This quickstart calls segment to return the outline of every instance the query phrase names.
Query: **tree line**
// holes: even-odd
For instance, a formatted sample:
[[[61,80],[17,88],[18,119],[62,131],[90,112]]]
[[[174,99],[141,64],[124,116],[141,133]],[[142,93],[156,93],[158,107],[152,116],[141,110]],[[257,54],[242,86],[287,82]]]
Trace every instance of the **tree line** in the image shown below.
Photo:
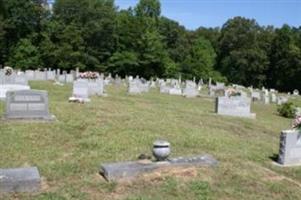
[[[135,7],[124,10],[118,9],[113,0],[56,0],[51,10],[45,6],[45,0],[0,0],[0,65],[13,67],[24,70],[29,69],[48,68],[70,70],[77,67],[82,71],[88,70],[123,75],[138,75],[146,78],[155,77],[177,77],[181,75],[183,79],[202,78],[207,81],[210,77],[216,81],[222,81],[250,86],[275,88],[282,91],[301,90],[301,27],[292,27],[284,24],[280,29],[272,26],[261,26],[253,19],[237,17],[228,20],[222,27],[214,28],[201,27],[195,30],[188,30],[177,22],[161,15],[161,6],[159,0],[140,0]]]

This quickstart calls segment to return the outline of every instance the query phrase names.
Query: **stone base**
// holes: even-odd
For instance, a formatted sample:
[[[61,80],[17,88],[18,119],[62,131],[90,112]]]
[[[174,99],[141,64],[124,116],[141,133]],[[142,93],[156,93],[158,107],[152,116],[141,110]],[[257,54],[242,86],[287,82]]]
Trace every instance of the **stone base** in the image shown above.
[[[28,118],[13,117],[9,117],[5,116],[1,118],[1,120],[6,121],[22,121],[37,122],[51,122],[56,121],[56,119],[55,115],[49,115],[51,116],[43,117],[44,118],[39,117],[35,118],[36,117]]]
[[[276,166],[285,168],[286,167],[300,167],[301,165],[301,163],[295,164],[282,164],[278,162],[273,161],[272,164]]]
[[[252,119],[256,119],[256,113],[250,113],[250,115],[233,115],[221,113],[215,113],[218,115],[224,116],[235,117],[239,117]]]
[[[171,159],[167,161],[161,162],[150,162],[133,161],[116,163],[106,164],[101,165],[100,174],[103,175],[106,180],[111,181],[117,181],[122,179],[126,179],[133,178],[139,175],[146,173],[150,173],[163,168],[186,167],[200,167],[205,166],[210,167],[218,165],[218,161],[209,155],[202,155],[200,156],[188,157],[186,158],[182,157]]]
[[[31,167],[33,168],[28,168],[8,169],[0,169],[0,193],[25,192],[36,192],[40,190],[41,179],[37,168],[35,167]]]

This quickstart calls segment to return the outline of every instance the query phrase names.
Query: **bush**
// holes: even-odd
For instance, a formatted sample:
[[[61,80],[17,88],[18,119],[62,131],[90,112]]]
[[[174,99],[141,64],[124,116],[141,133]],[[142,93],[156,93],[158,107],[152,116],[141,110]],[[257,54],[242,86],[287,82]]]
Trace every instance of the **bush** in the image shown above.
[[[295,114],[295,107],[293,103],[289,102],[285,103],[279,106],[277,110],[280,116],[281,116],[288,118],[294,118]]]

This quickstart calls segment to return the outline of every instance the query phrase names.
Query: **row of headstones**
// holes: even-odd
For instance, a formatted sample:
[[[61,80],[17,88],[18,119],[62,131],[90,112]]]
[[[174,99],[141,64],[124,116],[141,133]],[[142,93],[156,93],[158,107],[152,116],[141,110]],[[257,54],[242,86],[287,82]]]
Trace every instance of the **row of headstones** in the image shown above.
[[[9,76],[5,75],[4,71],[2,70],[0,70],[0,85],[11,85],[15,84],[20,85],[28,85],[28,80],[24,73],[20,72],[14,72],[10,75]]]
[[[130,77],[128,79],[128,93],[131,94],[140,94],[144,92],[148,92],[151,88],[156,88],[158,85],[160,89],[160,93],[168,94],[173,95],[179,95],[189,97],[194,97],[198,96],[199,92],[199,88],[194,81],[186,81],[183,88],[183,84],[180,80],[172,79],[167,79],[166,81],[162,79],[157,79],[155,82],[154,80],[146,81],[145,79],[137,77],[136,78]]]
[[[54,70],[48,69],[44,69],[44,71],[36,70],[26,70],[25,72],[25,76],[26,76],[28,80],[34,80],[45,81],[49,80],[56,81],[63,83],[71,83],[75,80],[79,73],[78,68],[76,71],[72,70],[68,74],[67,71],[61,71],[60,69]]]
[[[267,104],[274,103],[280,105],[287,102],[289,96],[283,95],[278,95],[278,93],[276,90],[272,89],[270,91],[264,88],[261,90],[255,90],[252,88],[246,88],[242,86],[234,85],[235,86],[231,86],[236,89],[239,94],[239,96],[251,98],[253,102],[254,101],[257,101],[265,103],[263,104]],[[216,85],[213,85],[209,86],[209,96],[216,97],[223,96],[227,96],[227,88],[224,83],[216,83]]]
[[[104,88],[105,84],[104,77],[103,75],[100,75],[100,77],[96,79],[77,79],[77,80],[73,82],[73,88],[72,97],[69,98],[70,101],[89,102],[91,96],[106,96]]]

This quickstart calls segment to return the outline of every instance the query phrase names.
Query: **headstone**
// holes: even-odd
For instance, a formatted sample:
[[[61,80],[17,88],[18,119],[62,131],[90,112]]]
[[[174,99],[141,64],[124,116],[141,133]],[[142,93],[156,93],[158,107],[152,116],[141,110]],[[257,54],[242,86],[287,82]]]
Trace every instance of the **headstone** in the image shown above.
[[[8,91],[12,91],[25,90],[30,90],[30,86],[26,85],[22,85],[10,84],[2,84],[4,85],[0,85],[0,100],[4,100],[6,99],[6,95]]]
[[[175,87],[170,89],[169,90],[169,94],[172,95],[182,95],[182,89],[177,87]]]
[[[190,98],[197,97],[198,93],[197,85],[196,85],[194,81],[186,81],[186,84],[184,89],[183,90],[183,95],[188,98]]]
[[[131,94],[135,94],[133,95],[137,94],[141,94],[142,91],[141,90],[139,86],[140,86],[140,85],[139,81],[141,80],[134,78],[136,79],[132,80],[129,79],[128,93]]]
[[[278,163],[282,165],[287,166],[301,165],[301,132],[296,130],[285,130],[287,131],[282,131],[280,137],[280,145],[279,152]]]
[[[0,169],[0,193],[7,193],[26,192],[37,192],[40,190],[41,184],[41,180],[38,169],[35,167],[31,167],[33,168],[27,168],[7,169]]]
[[[47,91],[29,90],[21,90],[17,91],[8,91],[6,96],[6,107],[5,118],[8,119],[34,119],[49,120],[53,120],[54,116],[50,115],[49,111],[48,102],[48,95]]]
[[[99,96],[103,96],[104,94],[104,82],[103,78],[98,78],[100,79],[90,80],[88,81],[89,95],[90,96],[95,95]]]
[[[83,79],[79,79],[73,82],[73,88],[72,99],[75,99],[81,102],[88,102],[90,101],[89,96],[89,90],[88,81]]]
[[[288,97],[282,96],[278,96],[277,101],[277,105],[281,105],[287,102],[288,102]]]
[[[216,105],[215,110],[217,114],[222,115],[234,116],[241,117],[255,118],[257,114],[251,113],[251,100],[252,99],[238,96],[233,97],[217,97],[216,100]]]
[[[275,93],[271,93],[271,102],[273,103],[277,103],[277,97]]]
[[[173,170],[174,168],[193,167],[214,167],[218,165],[218,161],[210,155],[206,154],[198,156],[191,157],[187,157],[173,158],[163,162],[150,162],[152,161],[145,162],[133,161],[127,162],[113,163],[105,164],[101,165],[100,174],[102,174],[106,180],[111,181],[118,181],[124,179],[130,179],[143,174],[148,173],[155,172],[156,170],[167,169]]]
[[[293,92],[293,95],[298,96],[299,94],[299,92],[296,88]]]

